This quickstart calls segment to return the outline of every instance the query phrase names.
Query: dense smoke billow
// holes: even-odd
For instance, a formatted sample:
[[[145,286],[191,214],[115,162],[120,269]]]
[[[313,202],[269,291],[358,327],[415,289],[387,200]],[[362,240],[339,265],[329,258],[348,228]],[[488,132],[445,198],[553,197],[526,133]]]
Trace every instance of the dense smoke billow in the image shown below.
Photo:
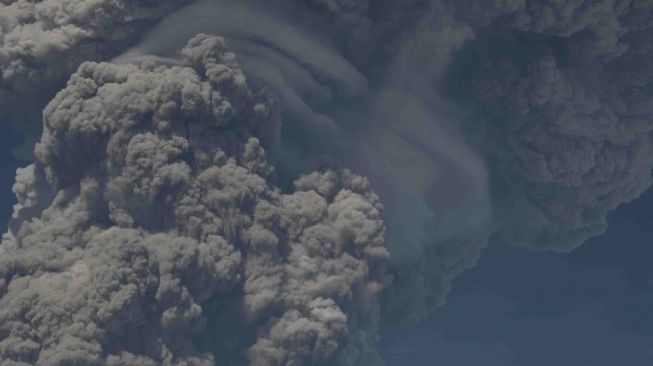
[[[17,171],[14,193],[18,201],[0,249],[0,364],[14,365],[382,365],[374,349],[378,326],[415,323],[443,303],[453,277],[475,265],[491,234],[505,242],[537,250],[571,250],[605,229],[605,215],[620,204],[635,198],[650,186],[653,163],[653,3],[645,0],[562,1],[392,0],[224,0],[124,1],[8,0],[0,4],[0,106],[3,117],[39,141],[33,149],[34,163]],[[43,109],[42,120],[35,124],[34,112]]]
[[[653,35],[653,3],[645,1],[578,1],[564,3],[528,1],[518,7],[488,10],[486,2],[470,1],[469,8],[480,10],[467,16],[485,30],[459,54],[449,80],[451,92],[488,117],[476,127],[490,135],[484,143],[495,174],[494,194],[503,238],[512,243],[538,249],[569,250],[581,244],[589,237],[605,231],[605,214],[621,203],[634,199],[651,185],[653,113],[653,65],[650,61]],[[503,14],[494,21],[480,18],[494,12]]]
[[[85,62],[44,111],[44,134],[35,149],[36,162],[18,172],[20,178],[14,189],[18,199],[10,229],[3,239],[4,253],[0,259],[3,294],[0,327],[3,335],[0,357],[2,363],[55,365],[128,364],[210,365],[243,350],[251,365],[323,364],[344,347],[348,353],[365,352],[354,343],[366,334],[378,311],[374,295],[381,289],[382,269],[389,255],[383,245],[384,228],[380,217],[381,205],[366,179],[345,171],[308,174],[295,182],[296,192],[285,194],[274,186],[274,173],[256,136],[258,132],[275,127],[276,110],[266,93],[249,85],[222,38],[198,35],[181,51],[187,66],[121,66]],[[244,336],[242,343],[231,333],[208,340],[207,326],[215,317],[220,317],[218,328],[238,329]],[[223,314],[202,311],[218,300],[222,306],[239,306],[230,319],[222,319]],[[220,344],[224,337],[236,338],[230,347]],[[192,344],[195,336],[202,347]],[[214,356],[212,350],[225,350]]]
[[[31,147],[40,133],[40,111],[58,89],[64,86],[67,79],[82,62],[92,60],[105,60],[136,41],[139,34],[154,24],[162,17],[191,0],[168,0],[160,2],[144,0],[131,1],[119,0],[9,0],[0,2],[0,118],[24,132],[27,142],[19,151],[20,157],[27,158],[31,157]]]

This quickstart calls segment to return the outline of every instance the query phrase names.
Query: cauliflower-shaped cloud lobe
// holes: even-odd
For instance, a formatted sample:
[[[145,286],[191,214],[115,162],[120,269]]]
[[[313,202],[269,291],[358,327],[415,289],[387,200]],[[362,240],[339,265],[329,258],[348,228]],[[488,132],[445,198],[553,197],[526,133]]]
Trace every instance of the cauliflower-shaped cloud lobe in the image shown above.
[[[22,160],[31,161],[33,145],[41,135],[41,111],[80,64],[86,61],[99,61],[111,58],[138,40],[141,33],[155,24],[158,20],[191,0],[167,0],[161,1],[139,0],[7,0],[0,2],[0,115],[1,123],[11,123],[12,128],[19,130],[25,140],[15,149],[14,154]]]
[[[535,249],[569,250],[604,230],[606,213],[650,187],[653,158],[653,68],[651,61],[653,4],[647,0],[409,0],[323,0],[275,2],[272,6],[294,4],[309,21],[263,12],[262,1],[199,3],[158,24],[169,32],[152,38],[170,49],[163,56],[143,46],[140,66],[81,62],[111,58],[137,33],[185,1],[23,1],[4,1],[0,6],[0,106],[42,87],[54,86],[76,70],[68,84],[44,110],[44,132],[34,152],[35,163],[16,172],[14,215],[0,251],[0,364],[217,365],[344,365],[379,362],[370,347],[381,315],[386,323],[413,323],[444,302],[452,278],[474,264],[492,232],[502,241]],[[298,142],[350,164],[370,177],[368,181],[343,169],[310,174],[295,180],[294,189],[279,189],[263,148]],[[283,130],[275,100],[251,77],[258,76],[276,90],[287,113],[309,126],[312,106],[330,122],[362,137],[350,138],[360,155],[336,151],[345,142],[287,124]],[[178,45],[213,22],[243,51],[244,74],[220,37],[198,36],[174,60]],[[361,105],[348,117],[349,102],[331,100],[330,84],[350,85]],[[383,211],[371,185],[383,196],[393,262],[388,265],[392,284],[386,287]],[[203,24],[176,32],[194,14],[208,15]],[[281,171],[296,160],[273,155]],[[479,211],[483,219],[474,227],[472,217]],[[201,13],[211,7],[219,17]],[[375,295],[385,287],[379,304]]]
[[[8,0],[0,3],[0,103],[5,102],[8,98],[31,93],[51,83],[56,84],[66,79],[83,61],[103,59],[120,49],[121,44],[132,42],[134,37],[145,27],[185,2],[185,0],[169,0],[158,2],[139,0],[135,1],[113,0]]]
[[[198,34],[181,53],[187,66],[121,65],[85,62],[44,111],[44,132],[35,149],[36,162],[19,170],[14,191],[18,199],[9,231],[4,235],[0,263],[0,365],[187,365],[246,364],[257,365],[350,364],[364,356],[375,333],[379,310],[375,297],[382,286],[384,265],[388,258],[381,215],[382,206],[366,180],[345,170],[309,174],[295,181],[295,193],[284,193],[274,185],[274,169],[267,161],[260,139],[276,127],[276,105],[264,90],[248,82],[222,38]]]
[[[485,148],[493,167],[493,190],[503,238],[512,243],[538,249],[568,250],[581,244],[589,237],[604,232],[606,213],[618,205],[634,199],[651,185],[651,169],[653,165],[653,68],[650,61],[653,30],[650,23],[653,7],[650,2],[634,1],[525,1],[488,3],[470,0],[468,9],[483,10],[462,12],[460,16],[475,19],[484,31],[459,54],[449,79],[451,93],[486,114],[488,125],[474,125],[476,131],[487,130]],[[503,14],[495,19],[478,20],[474,17],[490,13]],[[491,4],[497,7],[492,11],[485,11]]]

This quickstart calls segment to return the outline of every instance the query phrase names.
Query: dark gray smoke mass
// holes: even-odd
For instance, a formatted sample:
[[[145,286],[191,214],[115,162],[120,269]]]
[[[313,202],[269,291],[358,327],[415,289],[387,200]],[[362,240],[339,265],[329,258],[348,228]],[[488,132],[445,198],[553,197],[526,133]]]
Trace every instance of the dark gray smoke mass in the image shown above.
[[[160,18],[189,0],[169,0],[161,2],[142,0],[133,1],[115,0],[4,0],[0,5],[0,101],[4,107],[8,100],[16,100],[27,95],[33,95],[39,88],[59,86],[83,61],[105,59],[133,42],[137,35]]]
[[[29,143],[23,147],[22,156],[30,156],[32,145],[40,134],[40,112],[44,106],[82,62],[92,60],[105,60],[134,42],[141,32],[155,24],[157,20],[190,0],[168,0],[164,1],[134,0],[2,0],[0,4],[0,116],[4,123],[10,122],[25,133]]]
[[[472,35],[471,29],[454,21],[452,8],[441,3],[416,19],[413,8],[384,5],[383,18],[394,12],[411,15],[416,23],[395,39],[383,40],[383,45],[391,49],[393,55],[383,66],[383,74],[366,76],[326,35],[327,31],[311,29],[301,22],[293,26],[287,15],[256,1],[211,0],[198,2],[184,8],[164,20],[144,36],[141,42],[113,61],[123,63],[151,60],[173,63],[176,52],[187,39],[199,32],[209,32],[223,35],[237,55],[245,73],[272,87],[280,101],[282,126],[278,144],[271,147],[278,169],[291,176],[309,171],[325,157],[369,177],[386,208],[384,218],[388,228],[386,244],[391,251],[396,285],[387,296],[384,312],[389,322],[409,323],[418,320],[443,301],[451,279],[474,264],[490,233],[491,210],[485,163],[457,130],[454,111],[450,111],[433,86],[446,67],[450,54]],[[379,38],[387,32],[385,24],[370,38]],[[362,35],[357,35],[352,42],[361,42]],[[343,29],[337,24],[336,35]]]
[[[483,33],[459,54],[449,81],[452,92],[488,117],[473,129],[487,131],[486,149],[496,178],[493,191],[503,238],[512,243],[536,249],[569,250],[581,244],[589,237],[604,232],[606,213],[620,204],[636,198],[651,185],[651,169],[653,165],[653,52],[653,4],[649,1],[530,1],[494,7],[483,1],[467,1],[458,11],[479,26]],[[487,18],[488,14],[502,14],[495,19]],[[465,9],[479,9],[476,14]]]
[[[379,325],[415,323],[444,302],[453,277],[475,264],[489,237],[533,249],[570,250],[603,231],[607,213],[650,187],[653,162],[653,2],[646,0],[557,1],[392,0],[219,0],[148,2],[50,0],[41,2],[16,1],[0,3],[0,91],[0,100],[20,99],[46,85],[55,86],[75,70],[68,83],[43,110],[43,133],[34,150],[35,163],[18,171],[14,191],[18,201],[0,252],[0,365],[382,365],[373,348]]]
[[[384,228],[380,218],[381,204],[365,179],[345,171],[308,174],[295,182],[296,192],[286,195],[274,186],[273,171],[256,136],[275,127],[276,109],[264,91],[250,86],[221,38],[198,35],[181,51],[187,66],[119,66],[103,63],[84,63],[44,111],[44,133],[35,150],[36,162],[20,171],[14,190],[18,198],[10,231],[5,235],[0,263],[2,302],[0,313],[0,364],[51,365],[209,365],[245,355],[252,365],[324,364],[352,340],[347,352],[365,352],[352,342],[366,336],[366,327],[378,314],[375,295],[381,287],[382,269],[389,255],[383,245]],[[238,344],[214,356],[210,349],[222,349],[221,339],[205,339],[206,324],[225,314],[205,312],[202,307],[213,301],[226,301],[239,307],[231,319],[221,319],[220,328],[234,321],[242,334],[252,333],[251,344]],[[198,336],[202,350],[190,341]]]

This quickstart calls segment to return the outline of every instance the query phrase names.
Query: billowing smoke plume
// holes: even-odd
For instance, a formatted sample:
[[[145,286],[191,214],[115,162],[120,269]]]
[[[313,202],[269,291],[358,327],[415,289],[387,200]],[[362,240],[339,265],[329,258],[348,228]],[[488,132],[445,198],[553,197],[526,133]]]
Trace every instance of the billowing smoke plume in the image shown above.
[[[31,139],[37,139],[40,134],[40,111],[82,62],[90,60],[106,60],[134,42],[139,34],[165,15],[189,0],[174,0],[156,1],[140,0],[134,1],[116,0],[6,0],[0,3],[0,117],[3,123],[12,122],[27,135],[30,144],[26,147],[31,150]],[[29,155],[28,151],[21,155]]]
[[[0,4],[0,102],[34,93],[36,89],[51,84],[57,84],[65,80],[83,61],[105,59],[120,50],[121,45],[131,43],[136,35],[159,18],[185,2],[187,0],[169,0],[161,2],[142,1],[78,0],[69,1],[51,0],[6,0]]]
[[[386,207],[384,219],[388,227],[388,246],[393,258],[394,287],[403,295],[391,292],[387,295],[386,316],[390,322],[413,322],[423,317],[434,307],[442,303],[451,278],[474,264],[489,235],[490,202],[486,168],[483,160],[457,131],[455,111],[450,111],[432,87],[445,69],[451,53],[473,35],[471,29],[453,20],[453,8],[445,4],[435,4],[426,14],[416,15],[425,8],[419,1],[401,6],[384,3],[375,20],[368,12],[368,6],[351,6],[363,17],[369,18],[371,27],[365,36],[352,27],[352,44],[368,41],[387,48],[391,56],[382,66],[383,72],[378,75],[364,75],[369,67],[354,64],[321,30],[312,30],[302,23],[292,26],[289,17],[256,0],[240,1],[214,0],[195,3],[165,19],[144,37],[143,41],[114,61],[121,62],[152,60],[175,63],[173,58],[179,46],[198,31],[223,34],[235,51],[246,73],[264,82],[275,90],[280,100],[282,124],[280,140],[272,150],[282,177],[308,171],[325,160],[332,164],[347,166],[368,177]],[[335,7],[317,12],[334,21],[337,34],[344,29],[337,19],[350,13],[345,8]],[[367,60],[359,54],[358,62],[369,63],[375,57],[372,53]],[[396,37],[389,36],[398,28],[407,32]],[[414,20],[415,25],[405,24],[406,19]]]
[[[127,39],[182,2],[136,4],[139,11],[115,1],[97,11],[98,22],[61,21],[89,30],[63,48],[49,46],[25,63],[52,76],[24,70],[38,80],[62,79],[84,59],[111,59],[118,65],[85,63],[44,112],[45,130],[33,166],[19,170],[14,190],[19,199],[0,259],[4,276],[2,325],[0,354],[9,361],[68,365],[76,354],[100,364],[251,364],[256,365],[379,364],[371,348],[378,323],[413,323],[444,302],[452,278],[475,264],[491,233],[505,242],[533,249],[569,250],[604,230],[607,212],[651,186],[653,88],[653,4],[645,0],[558,1],[393,0],[203,0],[178,9],[142,35],[142,40],[118,56]],[[198,32],[223,35],[233,52],[225,51],[221,38],[194,37]],[[20,27],[4,19],[3,34],[19,34]],[[26,83],[0,80],[11,94]],[[41,30],[60,29],[43,20],[33,27]],[[110,51],[83,53],[87,44]],[[0,61],[25,59],[0,53]],[[17,49],[31,50],[28,37]]]
[[[295,182],[296,192],[285,194],[274,186],[274,173],[256,136],[276,127],[277,110],[265,91],[248,83],[222,38],[199,35],[191,39],[182,53],[186,66],[82,64],[66,86],[44,110],[44,133],[35,150],[36,162],[20,170],[14,190],[18,198],[10,231],[5,235],[0,260],[0,363],[6,365],[203,365],[245,363],[256,365],[328,364],[342,349],[341,363],[359,359],[379,313],[374,295],[379,291],[388,254],[383,245],[384,228],[380,216],[382,206],[366,180],[345,171],[308,174]],[[238,334],[220,333],[238,328]]]
[[[651,62],[653,31],[653,4],[645,1],[572,1],[564,2],[538,1],[504,2],[462,1],[458,14],[480,28],[479,36],[458,55],[449,79],[451,92],[480,111],[488,119],[469,128],[487,132],[486,149],[493,166],[493,192],[503,239],[512,243],[538,249],[568,250],[581,244],[589,237],[604,232],[607,212],[624,202],[634,199],[651,185],[651,170],[653,163],[653,66]]]

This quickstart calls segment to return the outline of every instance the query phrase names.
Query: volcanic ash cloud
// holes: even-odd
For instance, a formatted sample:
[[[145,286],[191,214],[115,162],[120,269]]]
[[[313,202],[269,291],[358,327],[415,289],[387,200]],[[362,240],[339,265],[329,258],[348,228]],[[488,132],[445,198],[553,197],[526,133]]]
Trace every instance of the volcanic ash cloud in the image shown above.
[[[465,103],[481,112],[486,117],[473,127],[476,132],[487,136],[484,147],[491,165],[494,205],[503,241],[538,250],[550,249],[568,251],[580,245],[588,238],[605,231],[607,213],[619,205],[634,199],[651,186],[651,169],[653,165],[653,66],[651,58],[653,3],[641,1],[560,1],[485,2],[470,0],[462,2],[458,15],[479,29],[478,38],[467,44],[454,61],[449,77],[449,89]]]
[[[277,123],[276,105],[264,90],[248,82],[222,38],[198,34],[181,52],[186,66],[120,65],[87,62],[80,67],[44,111],[44,132],[35,149],[36,162],[19,170],[14,190],[18,200],[8,234],[4,234],[0,262],[0,364],[7,365],[187,365],[243,364],[259,365],[350,364],[363,357],[376,330],[378,307],[375,297],[381,286],[384,264],[388,259],[381,216],[382,206],[366,180],[345,170],[309,174],[296,180],[294,193],[283,193],[274,184],[274,172],[259,142]]]

